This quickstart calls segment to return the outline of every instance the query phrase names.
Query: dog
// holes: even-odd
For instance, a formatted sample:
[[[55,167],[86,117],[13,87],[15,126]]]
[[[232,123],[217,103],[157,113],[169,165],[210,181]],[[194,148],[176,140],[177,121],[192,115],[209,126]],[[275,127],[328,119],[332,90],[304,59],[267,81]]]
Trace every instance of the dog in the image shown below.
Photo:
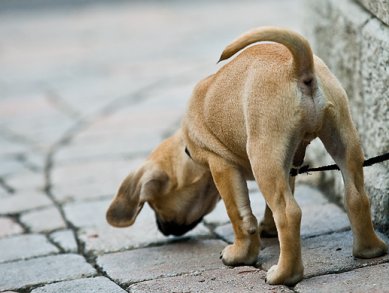
[[[222,262],[228,266],[251,265],[256,262],[260,245],[260,233],[278,235],[280,246],[279,262],[267,271],[266,280],[269,284],[294,285],[303,278],[300,235],[301,210],[293,196],[294,178],[289,175],[291,168],[298,168],[302,165],[306,148],[311,141],[318,137],[341,170],[345,185],[345,205],[353,233],[353,256],[360,258],[373,258],[387,253],[387,246],[375,233],[371,218],[369,201],[364,189],[363,168],[364,157],[356,130],[351,119],[346,92],[321,59],[314,55],[307,40],[299,34],[289,30],[273,27],[261,27],[244,34],[225,48],[219,61],[226,60],[245,48],[240,54],[214,74],[200,81],[194,90],[180,129],[176,134],[162,143],[138,170],[125,179],[107,212],[107,220],[111,225],[120,227],[132,225],[146,200],[155,212],[159,229],[166,235],[181,235],[191,229],[212,209],[221,196],[234,229],[235,241],[222,251]],[[251,210],[246,180],[255,180],[267,203],[264,218],[259,226]]]

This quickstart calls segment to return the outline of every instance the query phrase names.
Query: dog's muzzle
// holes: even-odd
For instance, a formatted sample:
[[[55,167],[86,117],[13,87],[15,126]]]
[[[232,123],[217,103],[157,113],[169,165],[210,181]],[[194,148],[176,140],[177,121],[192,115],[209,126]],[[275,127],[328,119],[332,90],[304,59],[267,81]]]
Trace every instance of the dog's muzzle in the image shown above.
[[[161,221],[157,216],[156,220],[158,228],[165,236],[173,235],[176,236],[181,236],[187,232],[193,229],[199,223],[202,221],[203,217],[188,225],[178,224],[174,222],[165,222]]]

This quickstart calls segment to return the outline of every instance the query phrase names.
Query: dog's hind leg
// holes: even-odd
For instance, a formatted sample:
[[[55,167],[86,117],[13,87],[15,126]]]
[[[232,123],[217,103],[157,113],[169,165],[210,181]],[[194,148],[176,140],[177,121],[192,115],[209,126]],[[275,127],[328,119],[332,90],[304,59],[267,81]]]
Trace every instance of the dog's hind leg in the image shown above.
[[[319,136],[327,150],[339,167],[343,177],[345,188],[345,206],[352,230],[354,239],[353,244],[353,256],[360,258],[369,258],[381,256],[387,252],[387,246],[376,234],[373,228],[371,216],[369,200],[364,188],[364,183],[363,166],[364,156],[359,141],[356,129],[353,124],[349,113],[346,108],[340,113],[334,113],[330,110],[328,115],[325,119],[325,124]]]
[[[303,278],[303,266],[301,256],[300,234],[301,210],[294,198],[289,182],[289,171],[293,158],[285,158],[288,143],[281,141],[284,137],[267,137],[266,145],[260,142],[265,141],[258,136],[248,142],[248,153],[253,172],[260,189],[263,194],[268,205],[273,214],[274,220],[277,228],[280,245],[280,254],[278,264],[270,269],[267,274],[267,282],[271,284],[280,284],[293,285]]]
[[[271,210],[268,205],[267,203],[266,206],[264,213],[264,216],[259,225],[259,228],[261,237],[269,238],[273,237],[277,237],[277,230],[272,211]],[[289,176],[289,184],[292,194],[294,194],[295,184],[295,177],[293,176]]]
[[[226,247],[222,253],[222,259],[224,264],[232,266],[245,265],[250,265],[255,264],[258,255],[260,244],[257,221],[251,210],[246,181],[238,166],[232,165],[220,157],[212,156],[209,160],[209,166],[216,186],[224,202],[227,212],[232,224],[235,236],[234,243]]]

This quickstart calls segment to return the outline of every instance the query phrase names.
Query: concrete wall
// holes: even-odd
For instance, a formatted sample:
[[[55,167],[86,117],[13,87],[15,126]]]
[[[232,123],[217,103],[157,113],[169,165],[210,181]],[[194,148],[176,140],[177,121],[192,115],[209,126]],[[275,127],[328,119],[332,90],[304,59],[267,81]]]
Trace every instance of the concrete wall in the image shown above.
[[[316,55],[322,58],[342,83],[348,94],[353,118],[359,132],[366,159],[389,151],[389,0],[323,0],[319,1],[305,0],[306,7],[306,14],[304,24],[305,33],[311,43]],[[370,196],[374,223],[381,230],[389,234],[389,161],[372,167],[365,168],[365,178],[366,188]],[[343,185],[340,172],[325,172],[315,176],[319,184],[334,201],[343,202]],[[326,154],[319,142],[314,142],[311,147],[311,158],[315,163],[315,165],[332,163],[332,159]],[[316,159],[312,158],[313,152]]]

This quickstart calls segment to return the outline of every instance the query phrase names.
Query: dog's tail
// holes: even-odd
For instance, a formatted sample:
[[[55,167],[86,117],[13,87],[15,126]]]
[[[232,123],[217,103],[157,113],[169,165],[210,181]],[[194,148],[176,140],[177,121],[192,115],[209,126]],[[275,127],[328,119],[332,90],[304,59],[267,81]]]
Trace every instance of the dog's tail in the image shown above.
[[[252,30],[242,35],[225,48],[218,62],[228,59],[236,53],[246,47],[254,43],[264,41],[269,41],[279,43],[287,47],[293,57],[295,75],[300,84],[311,92],[314,87],[315,82],[313,54],[310,46],[307,40],[299,34],[290,30],[274,27],[260,27]]]

